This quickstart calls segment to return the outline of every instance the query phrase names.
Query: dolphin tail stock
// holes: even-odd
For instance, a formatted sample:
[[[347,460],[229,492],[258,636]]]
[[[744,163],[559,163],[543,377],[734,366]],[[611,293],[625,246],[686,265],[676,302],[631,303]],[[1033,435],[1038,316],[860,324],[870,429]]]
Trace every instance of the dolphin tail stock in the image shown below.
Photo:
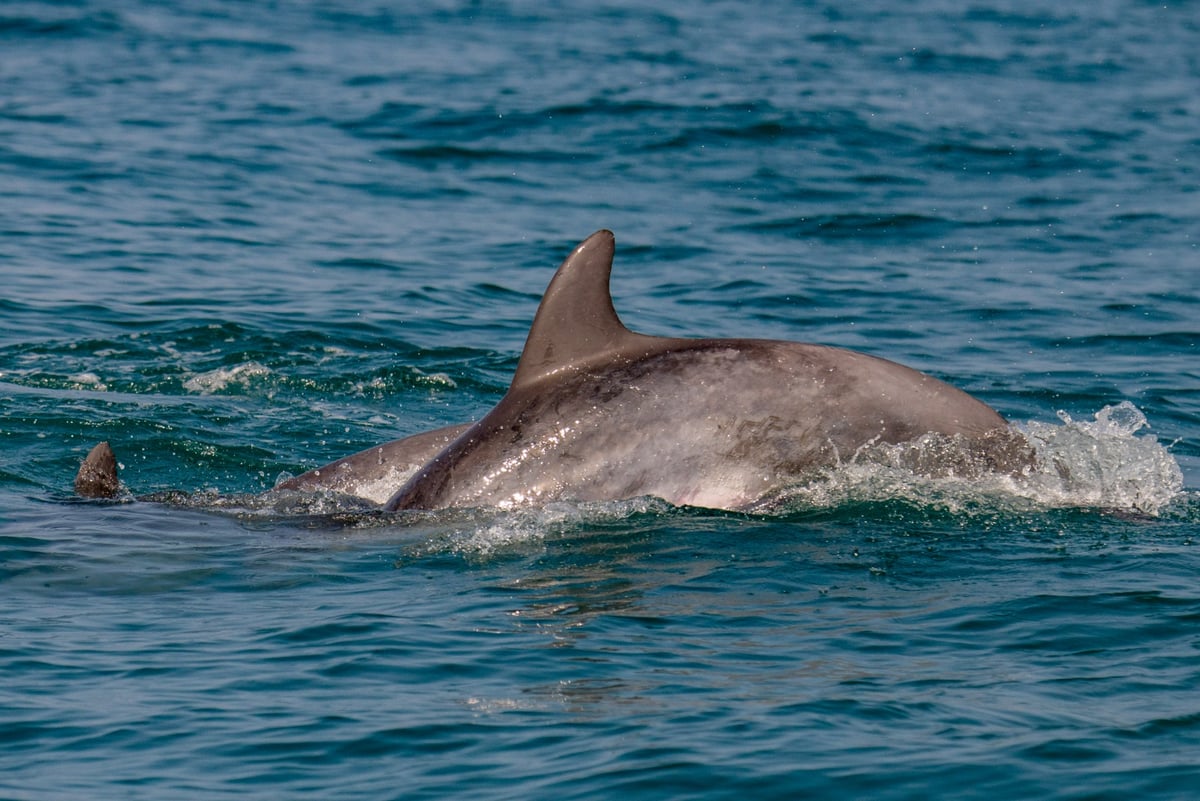
[[[99,499],[117,497],[120,485],[116,458],[108,442],[104,441],[92,448],[82,463],[77,473],[74,483],[75,493],[81,497]]]

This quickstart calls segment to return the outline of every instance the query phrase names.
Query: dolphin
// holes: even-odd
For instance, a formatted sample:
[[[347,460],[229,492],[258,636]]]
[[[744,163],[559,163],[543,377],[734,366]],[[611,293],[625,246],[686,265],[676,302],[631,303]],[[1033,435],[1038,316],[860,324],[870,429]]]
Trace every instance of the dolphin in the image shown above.
[[[653,496],[675,504],[729,510],[763,509],[783,491],[874,448],[911,442],[932,435],[950,447],[918,452],[918,468],[925,473],[958,469],[1020,471],[1033,459],[1027,444],[991,407],[940,380],[886,359],[830,346],[760,339],[666,338],[633,332],[621,322],[613,305],[609,284],[615,249],[613,232],[600,230],[578,245],[559,267],[539,305],[509,390],[493,409],[475,423],[450,426],[381,445],[281,482],[275,489],[307,491],[334,490],[382,504],[385,510],[541,505],[558,500],[601,501]],[[111,497],[117,485],[115,460],[104,442],[84,462],[75,486],[80,495]]]
[[[538,505],[561,499],[600,501],[652,495],[674,504],[733,510],[756,509],[780,490],[875,445],[904,443],[929,434],[955,438],[964,447],[982,450],[990,466],[1017,470],[1028,455],[1012,443],[1006,420],[983,402],[930,376],[885,359],[828,346],[756,339],[692,339],[649,336],[629,330],[615,313],[609,285],[615,247],[614,234],[602,229],[577,246],[559,267],[538,308],[509,390],[494,408],[419,469],[386,501],[385,510]]]

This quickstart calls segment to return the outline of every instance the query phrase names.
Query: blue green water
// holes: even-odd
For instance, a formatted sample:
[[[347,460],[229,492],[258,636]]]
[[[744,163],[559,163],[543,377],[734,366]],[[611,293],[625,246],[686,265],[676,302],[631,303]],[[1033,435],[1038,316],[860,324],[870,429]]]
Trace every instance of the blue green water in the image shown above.
[[[1190,3],[857,3],[357,3],[72,0],[0,4],[0,798],[10,799],[181,798],[923,798],[1188,799],[1200,784],[1200,252],[1200,24]],[[1058,469],[1020,486],[927,480],[894,472],[847,469],[770,517],[674,509],[653,500],[395,517],[324,506],[294,509],[236,499],[290,475],[385,440],[479,417],[504,393],[545,282],[573,244],[601,226],[617,232],[614,302],[631,327],[654,334],[788,338],[865,350],[932,373],[987,401],[1040,443]],[[103,438],[115,445],[131,491],[210,490],[209,503],[78,502],[69,487],[82,454]]]

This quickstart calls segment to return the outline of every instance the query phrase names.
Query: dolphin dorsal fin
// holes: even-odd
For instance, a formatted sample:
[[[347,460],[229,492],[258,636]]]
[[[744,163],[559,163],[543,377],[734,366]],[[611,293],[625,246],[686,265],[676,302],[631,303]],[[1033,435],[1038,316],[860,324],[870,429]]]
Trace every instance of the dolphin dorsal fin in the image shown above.
[[[616,314],[610,294],[609,283],[615,247],[615,239],[612,231],[600,230],[578,245],[559,267],[542,298],[529,333],[512,383],[513,387],[531,383],[558,372],[585,364],[621,348],[654,338],[636,334],[625,327]]]

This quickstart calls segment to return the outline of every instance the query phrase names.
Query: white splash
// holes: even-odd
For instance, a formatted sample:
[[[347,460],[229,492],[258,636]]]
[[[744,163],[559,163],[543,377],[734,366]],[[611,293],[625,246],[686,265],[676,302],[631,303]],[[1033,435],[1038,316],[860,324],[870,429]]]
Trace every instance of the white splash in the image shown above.
[[[1019,473],[970,471],[933,476],[916,473],[902,465],[924,462],[929,454],[940,457],[947,444],[932,437],[882,449],[874,457],[841,465],[819,480],[792,487],[772,500],[767,509],[797,510],[834,508],[848,503],[905,500],[915,504],[957,512],[982,508],[1031,510],[1065,508],[1088,508],[1125,511],[1154,516],[1182,495],[1183,477],[1181,468],[1168,449],[1151,434],[1137,434],[1148,425],[1145,416],[1132,403],[1124,402],[1096,411],[1093,421],[1076,421],[1064,412],[1057,413],[1063,424],[1035,422],[1012,426],[1034,452],[1032,464]]]
[[[1038,454],[1038,466],[1018,485],[1027,491],[1027,497],[1051,506],[1098,507],[1132,510],[1155,516],[1183,490],[1182,469],[1166,448],[1151,434],[1135,435],[1149,425],[1143,413],[1129,401],[1108,406],[1095,413],[1093,421],[1075,421],[1064,411],[1057,412],[1064,425],[1031,422],[1021,428]]]
[[[443,372],[427,373],[413,366],[411,370],[417,384],[438,388],[449,389],[457,388],[457,383],[447,374]]]
[[[219,368],[195,375],[184,382],[183,387],[188,391],[206,395],[223,391],[235,384],[247,389],[253,380],[271,374],[271,370],[257,362],[252,361],[229,367]]]
[[[72,381],[76,388],[83,389],[89,389],[102,392],[107,390],[107,386],[97,374],[90,372],[82,372],[68,377],[68,381]]]
[[[451,537],[453,549],[463,553],[487,556],[498,550],[542,541],[547,537],[563,531],[580,529],[584,524],[593,525],[617,521],[636,516],[657,513],[664,514],[675,508],[664,501],[649,496],[619,501],[591,502],[558,501],[542,506],[522,507],[514,510],[501,512],[477,510],[476,516]]]

